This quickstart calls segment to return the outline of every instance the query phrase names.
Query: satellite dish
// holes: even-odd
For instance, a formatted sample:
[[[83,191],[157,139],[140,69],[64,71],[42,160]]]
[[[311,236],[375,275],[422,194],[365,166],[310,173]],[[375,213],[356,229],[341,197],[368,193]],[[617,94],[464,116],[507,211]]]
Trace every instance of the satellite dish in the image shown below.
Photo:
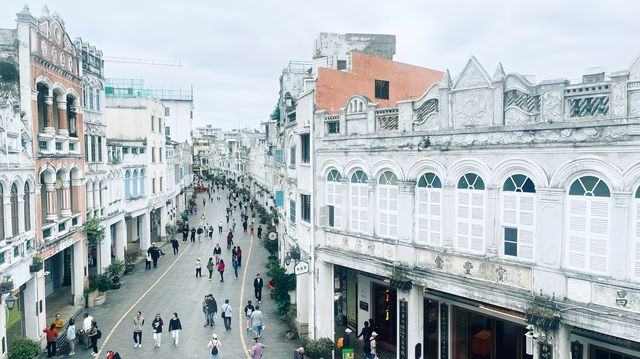
[[[269,234],[269,238],[270,240],[274,240],[277,239],[277,233],[275,232],[270,232]]]

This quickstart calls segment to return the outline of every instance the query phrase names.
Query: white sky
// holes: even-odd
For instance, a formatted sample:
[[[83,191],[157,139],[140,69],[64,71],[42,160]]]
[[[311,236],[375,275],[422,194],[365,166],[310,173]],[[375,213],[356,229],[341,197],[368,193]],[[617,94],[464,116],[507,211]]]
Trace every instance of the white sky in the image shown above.
[[[33,14],[39,16],[44,5],[62,17],[72,38],[80,37],[101,49],[106,56],[120,56],[181,62],[183,67],[171,67],[106,64],[106,77],[144,78],[147,85],[158,88],[188,88],[193,85],[195,93],[195,126],[209,124],[226,129],[249,126],[254,128],[271,113],[277,99],[279,75],[289,60],[311,60],[313,42],[319,32],[396,34],[397,46],[395,60],[440,70],[449,69],[454,77],[459,73],[470,55],[475,55],[491,75],[499,61],[507,71],[536,76],[537,80],[560,78],[578,79],[587,68],[601,66],[610,71],[626,70],[640,53],[640,2],[631,0],[542,0],[518,1],[468,0],[462,1],[343,0],[339,1],[241,0],[230,1],[214,0],[117,0],[103,1],[39,0],[27,2]],[[23,8],[25,1],[1,0],[0,28],[15,28],[15,14]]]

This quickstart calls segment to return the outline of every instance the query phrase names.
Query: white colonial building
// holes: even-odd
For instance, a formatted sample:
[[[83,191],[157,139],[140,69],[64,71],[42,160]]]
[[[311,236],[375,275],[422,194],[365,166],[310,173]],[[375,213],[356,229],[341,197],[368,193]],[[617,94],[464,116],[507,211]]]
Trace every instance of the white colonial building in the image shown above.
[[[364,322],[373,319],[380,335],[380,347],[400,358],[412,357],[418,343],[425,358],[638,358],[640,350],[640,84],[640,59],[624,72],[586,74],[581,81],[556,80],[533,83],[517,73],[506,74],[500,64],[491,77],[473,56],[459,75],[452,80],[448,72],[419,99],[400,102],[393,108],[383,108],[355,92],[337,115],[318,110],[312,119],[313,173],[311,227],[315,229],[311,242],[314,277],[309,297],[316,299],[308,321],[316,323],[314,337],[332,336],[344,325],[360,331]]]

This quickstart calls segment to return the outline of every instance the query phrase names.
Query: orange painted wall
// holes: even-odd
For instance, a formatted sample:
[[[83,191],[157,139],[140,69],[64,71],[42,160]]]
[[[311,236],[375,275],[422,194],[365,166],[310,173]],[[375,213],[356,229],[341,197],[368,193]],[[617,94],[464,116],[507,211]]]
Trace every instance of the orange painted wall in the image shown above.
[[[352,52],[352,71],[348,72],[325,68],[318,68],[318,78],[316,86],[316,101],[317,109],[325,109],[331,114],[337,113],[340,108],[346,107],[348,99],[354,95],[364,95],[382,107],[395,107],[397,101],[421,97],[432,84],[440,81],[443,76],[443,72],[417,66],[406,64],[364,54],[357,52]],[[375,99],[375,79],[389,81],[389,100]]]

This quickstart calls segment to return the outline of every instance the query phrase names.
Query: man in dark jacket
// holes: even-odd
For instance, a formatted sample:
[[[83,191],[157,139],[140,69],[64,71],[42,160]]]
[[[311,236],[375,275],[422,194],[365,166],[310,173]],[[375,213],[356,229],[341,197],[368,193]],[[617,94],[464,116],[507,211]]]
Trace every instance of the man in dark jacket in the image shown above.
[[[159,256],[162,254],[164,254],[160,249],[156,247],[156,243],[154,242],[153,242],[151,247],[149,248],[147,252],[150,254],[153,262],[153,267],[156,268],[157,268],[157,264]]]
[[[215,315],[217,312],[217,303],[215,299],[211,293],[207,302],[207,321],[210,326],[213,327],[215,326]]]
[[[258,301],[259,304],[261,304],[261,300],[263,284],[264,284],[262,279],[260,276],[260,274],[257,274],[256,278],[254,280],[254,284],[255,296]]]
[[[179,246],[179,242],[174,238],[173,237],[171,241],[174,255],[177,255],[178,253]]]

